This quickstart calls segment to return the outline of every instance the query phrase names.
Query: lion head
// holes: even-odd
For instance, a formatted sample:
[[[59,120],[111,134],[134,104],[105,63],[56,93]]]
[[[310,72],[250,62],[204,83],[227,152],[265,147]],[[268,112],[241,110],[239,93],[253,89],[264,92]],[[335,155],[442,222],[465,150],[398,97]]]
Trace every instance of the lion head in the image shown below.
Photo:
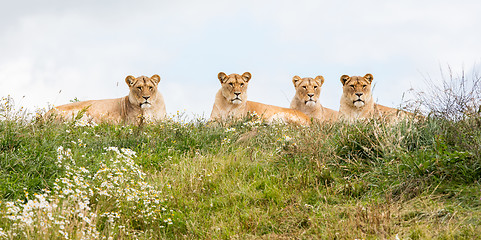
[[[130,89],[129,98],[130,103],[134,105],[138,106],[143,109],[152,107],[152,103],[157,99],[154,99],[158,96],[157,91],[157,87],[160,80],[159,75],[154,75],[150,78],[145,76],[141,76],[137,78],[129,75],[125,80]]]
[[[346,75],[341,76],[341,82],[343,85],[343,99],[354,106],[358,108],[363,107],[366,103],[368,101],[372,98],[371,89],[371,84],[373,80],[373,75],[368,73],[364,77],[358,76],[354,76],[350,77]]]
[[[319,99],[321,88],[324,82],[324,77],[322,76],[318,76],[313,79],[314,78],[301,78],[298,76],[294,76],[293,79],[293,83],[295,87],[296,91],[296,97],[300,100],[307,106],[312,107],[310,106],[315,106]]]
[[[248,71],[241,75],[237,74],[233,74],[227,75],[223,72],[218,73],[218,78],[222,84],[221,91],[222,94],[225,99],[233,104],[240,104],[247,101],[247,89],[248,83],[251,78],[251,75]]]

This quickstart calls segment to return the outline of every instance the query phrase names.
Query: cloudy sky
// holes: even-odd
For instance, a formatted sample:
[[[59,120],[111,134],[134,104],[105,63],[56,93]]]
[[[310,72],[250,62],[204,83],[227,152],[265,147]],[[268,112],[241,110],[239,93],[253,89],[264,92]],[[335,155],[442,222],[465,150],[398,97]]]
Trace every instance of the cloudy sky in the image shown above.
[[[338,110],[341,93],[340,75],[355,75],[374,74],[375,87],[374,95],[379,103],[390,106],[400,106],[404,92],[412,88],[421,89],[427,75],[436,80],[440,75],[440,68],[451,66],[455,72],[470,71],[478,67],[481,59],[481,0],[448,1],[444,0],[363,1],[359,0],[323,1],[246,0],[240,1],[213,0],[143,1],[107,1],[21,0],[2,3],[0,11],[0,98],[11,94],[16,104],[32,109],[64,104],[75,98],[82,100],[116,98],[127,95],[128,89],[124,81],[127,75],[137,76],[159,74],[162,78],[159,88],[165,99],[168,113],[185,112],[190,115],[209,116],[216,92],[220,86],[217,76],[218,72],[235,73],[251,72],[252,76],[248,91],[250,100],[287,107],[295,92],[291,80],[293,76],[312,77],[323,75],[326,80],[322,88],[321,98],[323,105]]]

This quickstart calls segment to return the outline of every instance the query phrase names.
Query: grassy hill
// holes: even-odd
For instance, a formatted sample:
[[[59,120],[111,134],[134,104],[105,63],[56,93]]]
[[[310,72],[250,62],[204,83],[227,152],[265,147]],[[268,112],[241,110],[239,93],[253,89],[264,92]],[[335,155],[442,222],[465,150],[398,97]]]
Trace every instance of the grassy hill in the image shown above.
[[[61,124],[49,121],[26,121],[20,117],[9,116],[0,121],[0,239],[90,239],[156,239],[161,238],[190,239],[472,239],[481,235],[481,128],[480,115],[456,121],[430,117],[425,121],[405,121],[395,125],[377,121],[369,121],[352,124],[340,123],[303,127],[284,125],[267,125],[249,118],[223,125],[208,123],[203,120],[186,121],[172,120],[152,125],[136,126],[120,126],[106,125],[90,126],[77,122]]]

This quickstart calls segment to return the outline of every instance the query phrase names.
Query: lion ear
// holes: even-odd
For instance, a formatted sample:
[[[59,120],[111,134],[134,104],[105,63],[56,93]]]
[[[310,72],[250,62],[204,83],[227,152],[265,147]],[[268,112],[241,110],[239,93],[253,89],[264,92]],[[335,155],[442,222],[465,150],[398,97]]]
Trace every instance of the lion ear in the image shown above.
[[[221,84],[225,82],[226,81],[228,77],[224,72],[220,72],[218,75],[218,79],[220,80]]]
[[[130,88],[134,83],[135,85],[136,79],[136,78],[130,75],[126,77],[125,81]]]
[[[321,85],[322,86],[324,82],[325,81],[323,76],[320,75],[316,77],[315,80],[318,81],[319,85]]]
[[[295,75],[297,76],[294,76],[292,80],[295,87],[297,87],[300,83],[302,80],[299,76]]]
[[[156,74],[152,76],[151,79],[155,84],[158,84],[159,83],[161,79],[159,75]]]
[[[364,78],[370,83],[372,83],[373,79],[373,75],[369,73],[365,75]]]
[[[347,81],[351,80],[349,79],[351,78],[347,75],[342,75],[340,79],[342,84],[345,85]]]
[[[246,83],[247,82],[251,79],[251,76],[252,78],[251,73],[247,72],[246,72],[242,75],[242,77]]]

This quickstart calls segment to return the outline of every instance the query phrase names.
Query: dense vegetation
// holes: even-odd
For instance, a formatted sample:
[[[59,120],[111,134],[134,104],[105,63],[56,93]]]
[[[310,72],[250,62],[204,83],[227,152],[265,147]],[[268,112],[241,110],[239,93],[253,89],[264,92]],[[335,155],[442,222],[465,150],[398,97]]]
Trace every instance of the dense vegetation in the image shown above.
[[[267,125],[252,118],[221,124],[213,124],[204,120],[182,121],[182,115],[161,123],[139,126],[90,125],[77,121],[61,124],[48,120],[28,120],[9,110],[8,99],[4,99],[0,125],[0,238],[13,239],[135,239],[169,238],[182,239],[295,239],[473,239],[481,235],[481,115],[476,110],[452,120],[438,113],[421,120],[407,120],[394,124],[374,120],[351,123],[315,124],[309,127],[290,126],[281,124]]]
[[[58,124],[54,122],[35,121],[30,123],[14,120],[0,120],[0,195],[3,200],[0,225],[7,238],[50,238],[63,236],[57,231],[68,230],[71,238],[82,238],[77,228],[66,223],[64,229],[52,223],[52,231],[40,236],[38,232],[21,225],[22,219],[8,220],[7,203],[20,199],[22,205],[35,194],[44,194],[43,189],[53,189],[57,180],[71,176],[65,166],[58,163],[59,146],[71,150],[71,169],[83,167],[91,173],[98,173],[112,157],[105,148],[113,147],[131,149],[137,153],[132,159],[146,174],[143,180],[162,193],[165,199],[162,206],[172,211],[171,223],[162,228],[153,220],[143,224],[134,211],[123,210],[117,221],[122,222],[123,228],[106,228],[107,216],[100,217],[112,204],[112,200],[95,193],[90,197],[90,210],[96,214],[95,227],[101,236],[133,238],[129,233],[141,238],[257,238],[331,238],[348,239],[377,237],[422,239],[429,238],[472,238],[481,234],[481,198],[479,182],[481,175],[480,146],[481,136],[481,118],[473,117],[456,122],[439,119],[428,119],[424,121],[405,121],[394,125],[376,121],[361,122],[354,124],[337,123],[302,127],[279,125],[268,126],[252,119],[229,123],[228,126],[213,125],[204,121],[169,121],[153,125],[137,126],[80,126],[74,123]],[[78,216],[71,216],[70,222],[82,223]],[[95,180],[88,182],[95,192]],[[39,228],[35,222],[29,228]]]

